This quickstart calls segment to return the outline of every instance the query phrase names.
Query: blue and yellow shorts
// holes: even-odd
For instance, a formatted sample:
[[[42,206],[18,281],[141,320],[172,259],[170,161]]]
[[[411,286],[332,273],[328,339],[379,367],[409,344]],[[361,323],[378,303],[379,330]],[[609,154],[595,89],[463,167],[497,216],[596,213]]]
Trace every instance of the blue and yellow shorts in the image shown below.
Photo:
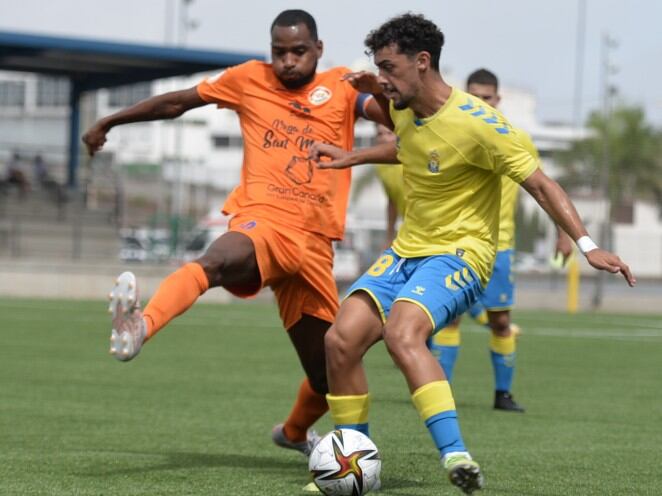
[[[394,301],[409,301],[419,306],[430,317],[433,333],[446,326],[475,303],[482,292],[482,285],[472,269],[459,257],[452,255],[437,255],[425,257],[409,258],[400,257],[389,247],[378,259],[348,290],[347,296],[358,291],[364,291],[373,299],[385,323]]]
[[[514,302],[514,277],[511,270],[514,253],[512,249],[497,252],[492,274],[483,294],[480,299],[481,302],[486,309],[492,311],[499,311],[512,309]]]

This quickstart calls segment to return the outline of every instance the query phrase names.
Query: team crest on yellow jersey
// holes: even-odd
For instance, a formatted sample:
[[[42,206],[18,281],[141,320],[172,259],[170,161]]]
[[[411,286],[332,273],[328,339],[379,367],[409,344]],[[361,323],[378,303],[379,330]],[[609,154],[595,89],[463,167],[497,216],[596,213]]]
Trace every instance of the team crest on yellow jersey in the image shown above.
[[[432,173],[439,173],[441,168],[439,160],[440,159],[439,154],[436,150],[432,150],[429,155],[428,164],[427,166],[429,171]]]

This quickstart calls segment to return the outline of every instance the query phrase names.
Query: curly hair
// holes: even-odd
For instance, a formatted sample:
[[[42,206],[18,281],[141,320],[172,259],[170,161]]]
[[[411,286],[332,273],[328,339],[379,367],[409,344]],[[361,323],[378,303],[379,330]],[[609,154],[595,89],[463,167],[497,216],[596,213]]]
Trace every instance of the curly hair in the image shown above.
[[[365,40],[368,54],[373,55],[378,50],[393,44],[397,45],[400,52],[410,56],[422,51],[430,52],[431,60],[431,67],[438,72],[440,56],[444,41],[444,35],[434,23],[420,14],[414,14],[410,12],[393,18],[368,34]]]

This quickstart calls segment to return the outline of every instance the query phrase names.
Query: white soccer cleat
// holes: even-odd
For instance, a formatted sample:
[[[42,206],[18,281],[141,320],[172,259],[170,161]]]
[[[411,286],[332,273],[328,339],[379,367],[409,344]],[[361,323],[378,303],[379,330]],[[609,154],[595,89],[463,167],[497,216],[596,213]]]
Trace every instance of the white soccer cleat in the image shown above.
[[[135,275],[130,272],[124,272],[117,279],[114,287],[109,296],[110,301],[109,312],[112,317],[112,328],[110,340],[110,354],[120,361],[129,361],[139,353],[146,336],[146,325],[140,307],[139,295]]]

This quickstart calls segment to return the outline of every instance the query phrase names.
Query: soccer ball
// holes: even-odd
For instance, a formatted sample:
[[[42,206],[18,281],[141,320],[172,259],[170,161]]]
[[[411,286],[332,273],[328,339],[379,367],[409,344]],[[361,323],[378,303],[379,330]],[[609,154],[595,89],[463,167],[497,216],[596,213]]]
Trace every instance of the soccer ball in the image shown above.
[[[309,459],[309,469],[318,488],[327,496],[361,496],[376,488],[380,485],[379,476],[381,468],[381,460],[376,446],[367,436],[358,431],[350,429],[338,429],[330,432],[323,437],[311,452]]]

